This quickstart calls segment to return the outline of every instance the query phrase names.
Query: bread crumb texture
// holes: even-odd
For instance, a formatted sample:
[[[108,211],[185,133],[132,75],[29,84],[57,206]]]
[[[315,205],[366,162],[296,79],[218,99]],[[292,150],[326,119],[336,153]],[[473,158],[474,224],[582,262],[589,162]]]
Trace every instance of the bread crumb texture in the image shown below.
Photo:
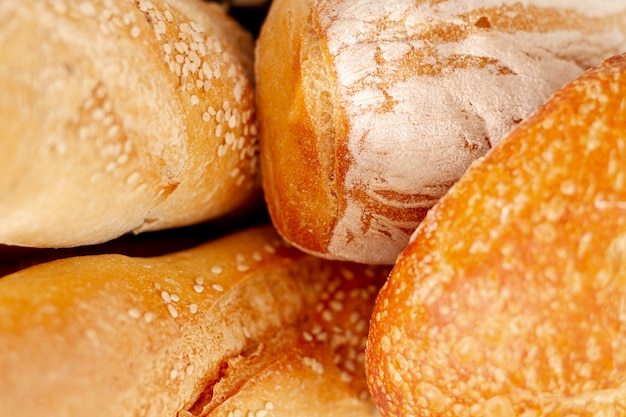
[[[624,328],[626,273],[626,56],[616,56],[593,68],[558,91],[541,109],[514,129],[498,146],[472,165],[450,192],[431,210],[396,265],[380,295],[373,314],[367,356],[368,381],[383,416],[433,415],[442,416],[604,416],[623,415],[626,408],[626,332]]]

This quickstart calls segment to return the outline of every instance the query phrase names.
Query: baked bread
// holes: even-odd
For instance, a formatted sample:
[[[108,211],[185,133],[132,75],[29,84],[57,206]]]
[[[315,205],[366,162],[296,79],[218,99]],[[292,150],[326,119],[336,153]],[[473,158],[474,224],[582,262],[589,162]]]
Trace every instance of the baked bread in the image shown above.
[[[270,225],[240,231],[188,250],[151,258],[136,258],[119,255],[100,255],[69,258],[33,266],[0,279],[0,416],[114,417],[165,416],[256,416],[374,416],[375,410],[365,382],[363,358],[369,318],[375,295],[389,271],[381,267],[325,261],[285,245]]]
[[[588,416],[621,415],[626,407],[626,331],[624,325],[624,302],[626,293],[626,138],[626,55],[613,57],[577,78],[555,94],[539,111],[522,123],[483,158],[475,163],[427,215],[395,266],[376,303],[368,339],[367,361],[368,381],[383,416],[427,415],[438,416]]]
[[[516,124],[532,113],[558,88],[598,62],[626,49],[626,5],[623,1],[501,0],[400,0],[382,3],[378,0],[274,0],[261,32],[256,52],[257,103],[264,189],[271,217],[279,232],[295,246],[319,256],[370,263],[393,263],[426,211],[443,195],[473,161],[494,145]]]
[[[245,208],[261,200],[252,73],[253,38],[216,4],[195,0],[154,0],[148,1],[106,0],[83,2],[69,1],[8,0],[0,2],[0,118],[3,162],[0,166],[0,243],[36,247],[66,247],[101,243],[131,231],[135,233],[189,225]]]

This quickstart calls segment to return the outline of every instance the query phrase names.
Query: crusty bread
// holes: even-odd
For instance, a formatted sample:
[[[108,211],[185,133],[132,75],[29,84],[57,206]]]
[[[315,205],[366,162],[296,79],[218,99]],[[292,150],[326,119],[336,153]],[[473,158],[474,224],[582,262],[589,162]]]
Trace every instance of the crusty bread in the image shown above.
[[[362,265],[325,261],[285,245],[271,226],[261,226],[243,230],[188,250],[151,258],[135,258],[118,255],[99,255],[68,258],[34,266],[0,279],[0,416],[108,417],[169,416],[254,416],[362,416],[376,413],[364,377],[364,350],[369,318],[375,297],[389,270]]]
[[[623,1],[507,0],[392,1],[366,0],[274,0],[260,35],[256,52],[257,101],[265,195],[273,221],[280,233],[297,247],[320,256],[372,263],[393,263],[426,211],[443,195],[473,161],[498,142],[513,126],[533,112],[558,88],[593,65],[626,48],[626,5]]]
[[[8,0],[0,2],[0,139],[3,161],[0,167],[0,243],[42,247],[63,247],[100,243],[131,231],[138,232],[188,225],[220,216],[260,200],[256,128],[252,75],[253,46],[251,37],[217,5],[195,0],[105,0],[80,2],[67,0]]]
[[[541,109],[511,132],[501,143],[473,165],[429,213],[417,229],[377,299],[370,330],[367,354],[367,368],[369,384],[384,416],[424,415],[493,416],[586,416],[621,415],[626,407],[626,332],[623,313],[626,288],[626,55],[612,57],[558,91]]]

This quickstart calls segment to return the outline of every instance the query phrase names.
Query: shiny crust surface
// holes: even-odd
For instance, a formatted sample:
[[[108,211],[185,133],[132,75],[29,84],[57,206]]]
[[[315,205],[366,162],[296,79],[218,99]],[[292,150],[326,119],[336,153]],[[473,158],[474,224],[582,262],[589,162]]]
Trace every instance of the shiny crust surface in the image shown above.
[[[626,366],[626,337],[623,314],[626,278],[626,112],[626,56],[616,56],[593,68],[558,91],[540,110],[521,124],[481,160],[477,161],[427,215],[398,261],[377,300],[371,325],[367,355],[368,381],[383,415],[497,416],[619,415],[625,406]]]

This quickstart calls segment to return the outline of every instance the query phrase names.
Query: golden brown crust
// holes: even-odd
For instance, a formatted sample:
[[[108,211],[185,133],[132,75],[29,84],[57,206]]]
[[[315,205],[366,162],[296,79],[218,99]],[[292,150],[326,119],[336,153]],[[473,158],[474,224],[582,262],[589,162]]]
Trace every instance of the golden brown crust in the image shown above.
[[[317,76],[306,65],[314,66],[321,73],[325,72],[324,64],[318,61],[311,63],[312,58],[320,59],[321,52],[311,18],[311,11],[305,1],[287,2],[278,0],[273,2],[263,26],[256,50],[255,73],[257,81],[257,105],[259,128],[267,139],[261,143],[261,164],[265,173],[263,177],[266,200],[274,223],[278,230],[298,246],[302,245],[312,252],[323,252],[328,245],[336,214],[334,190],[329,187],[329,176],[334,175],[325,162],[325,158],[332,158],[335,152],[334,148],[319,149],[322,140],[316,127],[319,123],[308,116],[312,98],[318,92],[329,90],[322,75]],[[298,163],[293,169],[285,169],[284,163],[287,159]],[[291,198],[306,192],[307,198]]]
[[[10,0],[0,4],[0,84],[3,94],[0,103],[1,139],[5,161],[0,168],[0,243],[44,247],[63,247],[100,243],[128,233],[190,225],[228,213],[260,199],[252,71],[252,38],[217,6],[196,0],[100,1],[95,2]]]
[[[522,415],[605,415],[625,407],[624,390],[626,383],[626,335],[623,324],[626,224],[625,208],[626,194],[626,117],[626,54],[609,59],[559,90],[540,110],[516,128],[481,160],[475,163],[430,212],[414,234],[411,244],[401,255],[377,301],[372,321],[367,356],[368,382],[384,416],[396,416],[409,414],[505,416]]]
[[[622,51],[626,42],[626,6],[609,1],[581,3],[566,8],[561,1],[453,1],[391,2],[382,7],[377,0],[278,0],[273,3],[257,44],[256,67],[262,165],[265,194],[272,220],[281,234],[296,246],[318,256],[369,263],[392,264],[427,211],[461,175],[468,165],[500,140],[502,136],[545,101],[557,88],[608,56]]]
[[[118,255],[100,255],[69,258],[31,267],[0,279],[0,366],[4,371],[0,383],[0,414],[15,416],[51,415],[60,416],[199,416],[228,415],[225,409],[257,410],[271,403],[272,415],[324,415],[324,410],[334,409],[334,415],[361,415],[375,411],[365,385],[363,360],[368,318],[378,289],[388,271],[364,266],[324,261],[284,245],[272,227],[264,226],[248,229],[184,251],[153,258],[134,258]]]

